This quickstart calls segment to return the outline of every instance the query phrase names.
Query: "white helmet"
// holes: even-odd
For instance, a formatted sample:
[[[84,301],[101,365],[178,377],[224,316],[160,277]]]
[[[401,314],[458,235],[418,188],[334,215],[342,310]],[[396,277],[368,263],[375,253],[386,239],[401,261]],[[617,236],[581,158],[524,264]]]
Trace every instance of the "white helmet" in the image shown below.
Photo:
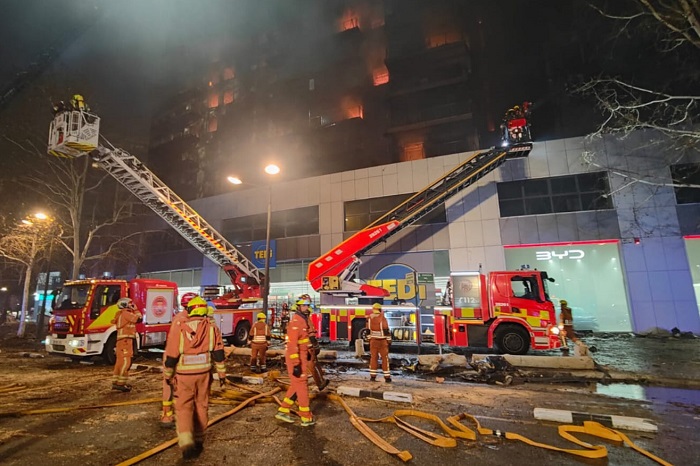
[[[125,297],[124,298],[120,298],[117,302],[117,307],[120,309],[124,309],[128,308],[133,307],[133,303],[132,299]]]

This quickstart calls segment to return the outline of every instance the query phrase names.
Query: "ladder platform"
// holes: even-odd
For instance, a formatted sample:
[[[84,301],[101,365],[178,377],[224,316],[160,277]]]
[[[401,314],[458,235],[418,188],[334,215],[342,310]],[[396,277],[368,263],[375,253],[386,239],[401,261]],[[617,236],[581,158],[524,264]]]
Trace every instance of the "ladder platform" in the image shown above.
[[[72,111],[63,111],[56,114],[50,126],[48,145],[48,153],[56,157],[73,158],[82,156],[96,149],[99,143],[99,134],[100,118],[94,114],[84,111],[74,110]]]

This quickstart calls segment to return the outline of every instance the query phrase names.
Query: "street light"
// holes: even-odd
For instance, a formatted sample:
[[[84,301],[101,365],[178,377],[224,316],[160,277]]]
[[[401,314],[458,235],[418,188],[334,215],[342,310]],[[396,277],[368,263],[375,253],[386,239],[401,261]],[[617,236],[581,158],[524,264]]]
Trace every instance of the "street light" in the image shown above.
[[[36,335],[38,339],[41,339],[43,331],[43,327],[47,297],[50,280],[50,273],[52,257],[52,253],[54,238],[54,232],[52,227],[49,244],[49,248],[45,271],[44,292],[43,290],[41,310],[36,317]],[[33,218],[42,221],[54,221],[48,215],[42,212],[38,212],[33,215]],[[33,225],[33,222],[29,219],[23,219],[22,222],[26,225]]]
[[[269,280],[270,243],[271,219],[271,209],[272,193],[271,188],[272,184],[271,181],[268,185],[268,199],[267,214],[266,231],[265,254],[265,263],[264,280],[262,293],[263,303],[262,307],[264,312],[267,313],[268,307],[269,289],[270,291]],[[268,164],[264,169],[265,173],[272,176],[279,174],[281,170],[280,167],[274,164]],[[229,182],[237,185],[243,183],[239,178],[232,176],[227,177]]]

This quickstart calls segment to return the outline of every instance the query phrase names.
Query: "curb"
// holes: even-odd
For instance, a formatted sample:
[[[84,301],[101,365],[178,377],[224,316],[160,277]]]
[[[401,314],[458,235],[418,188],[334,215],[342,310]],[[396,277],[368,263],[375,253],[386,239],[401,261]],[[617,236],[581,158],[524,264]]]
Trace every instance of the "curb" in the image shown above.
[[[363,398],[369,398],[387,401],[391,401],[409,403],[413,402],[412,394],[408,393],[389,391],[379,391],[367,390],[354,387],[341,386],[335,391],[340,395],[345,395]]]
[[[580,425],[585,421],[595,421],[605,426],[620,429],[632,430],[646,432],[657,432],[659,428],[648,419],[633,417],[613,415],[585,413],[543,408],[535,408],[533,412],[535,419]]]

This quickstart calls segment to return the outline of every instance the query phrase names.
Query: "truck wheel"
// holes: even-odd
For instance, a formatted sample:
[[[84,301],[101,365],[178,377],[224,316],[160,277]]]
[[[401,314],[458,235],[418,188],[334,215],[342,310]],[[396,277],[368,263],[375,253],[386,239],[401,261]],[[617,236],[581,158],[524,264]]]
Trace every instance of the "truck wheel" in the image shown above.
[[[102,356],[107,364],[112,365],[116,364],[116,354],[115,350],[116,346],[116,334],[112,334],[108,339],[103,349]]]
[[[494,336],[494,342],[500,351],[507,354],[520,355],[526,354],[528,352],[530,345],[530,337],[526,329],[518,325],[501,325],[496,330]]]
[[[355,339],[362,338],[361,333],[366,327],[366,319],[362,318],[356,318],[352,320],[351,332],[351,336],[349,340],[349,347],[354,349]]]
[[[250,329],[250,323],[246,321],[243,322],[239,323],[236,327],[235,331],[232,338],[232,343],[236,346],[246,346],[248,338]]]

